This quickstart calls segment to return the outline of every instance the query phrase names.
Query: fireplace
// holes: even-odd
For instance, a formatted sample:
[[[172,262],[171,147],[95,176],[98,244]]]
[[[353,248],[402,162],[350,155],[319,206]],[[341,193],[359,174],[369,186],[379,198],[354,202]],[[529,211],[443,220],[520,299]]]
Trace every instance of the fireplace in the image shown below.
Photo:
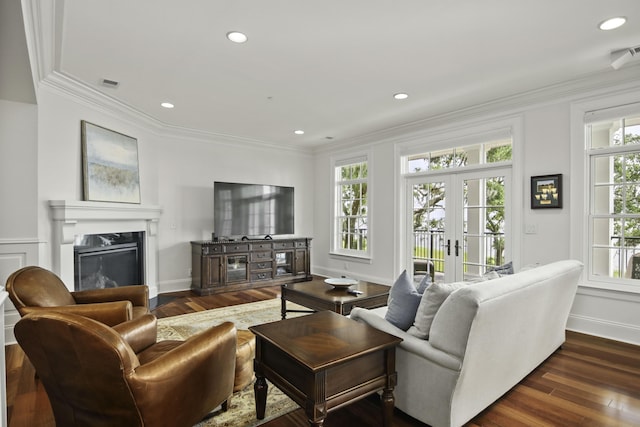
[[[77,291],[91,289],[97,289],[144,284],[144,232],[122,232],[117,233],[86,235],[77,235],[74,244],[74,289]]]
[[[156,206],[134,204],[79,201],[51,200],[49,204],[51,210],[52,230],[52,270],[60,277],[70,290],[75,290],[75,278],[76,274],[75,261],[77,256],[86,257],[87,263],[94,263],[92,267],[81,267],[80,276],[90,275],[85,268],[93,268],[95,274],[106,276],[98,280],[106,286],[114,281],[121,285],[133,281],[148,285],[150,299],[158,296],[158,238],[157,234],[158,224],[162,209]],[[131,258],[137,250],[138,265],[141,270],[139,279],[123,279],[115,276],[114,272],[105,270],[104,263],[107,257],[117,257],[116,263],[123,262],[119,257],[125,256]],[[112,236],[134,235],[138,236],[127,242],[115,237],[111,242]],[[85,245],[88,252],[78,254],[76,250]],[[114,245],[129,245],[135,242],[137,247],[134,251],[130,246],[114,247]],[[104,242],[103,238],[111,243],[102,245],[95,241]],[[104,264],[100,271],[100,259]],[[108,253],[114,249],[120,252]],[[88,238],[83,236],[101,236]]]

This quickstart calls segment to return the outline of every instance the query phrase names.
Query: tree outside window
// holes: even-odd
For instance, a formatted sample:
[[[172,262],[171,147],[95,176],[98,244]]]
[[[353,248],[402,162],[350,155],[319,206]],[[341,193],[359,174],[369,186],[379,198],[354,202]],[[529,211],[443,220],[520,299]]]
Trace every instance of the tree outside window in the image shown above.
[[[368,230],[368,165],[366,160],[342,165],[335,167],[336,181],[337,209],[336,218],[336,251],[347,253],[368,253]]]

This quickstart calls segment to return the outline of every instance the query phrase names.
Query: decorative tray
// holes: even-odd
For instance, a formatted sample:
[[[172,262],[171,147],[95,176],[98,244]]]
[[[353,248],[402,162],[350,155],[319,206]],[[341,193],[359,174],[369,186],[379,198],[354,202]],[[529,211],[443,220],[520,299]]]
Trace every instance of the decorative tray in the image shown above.
[[[358,283],[358,281],[354,279],[344,278],[329,278],[324,280],[327,284],[334,286],[336,288],[347,288]]]

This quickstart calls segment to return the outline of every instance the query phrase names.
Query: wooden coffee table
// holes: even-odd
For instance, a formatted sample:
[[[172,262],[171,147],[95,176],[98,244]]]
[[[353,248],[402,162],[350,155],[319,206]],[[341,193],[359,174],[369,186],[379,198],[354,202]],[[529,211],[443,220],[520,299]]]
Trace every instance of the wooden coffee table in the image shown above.
[[[287,301],[293,302],[309,308],[313,311],[329,310],[344,315],[348,315],[353,307],[374,308],[387,305],[390,286],[361,281],[349,288],[363,292],[357,295],[348,294],[347,289],[339,289],[325,283],[323,279],[315,279],[311,281],[281,285],[282,320],[286,318],[286,312],[298,312],[302,310],[287,310],[286,305]]]
[[[391,427],[394,404],[393,390],[397,381],[395,366],[395,348],[401,339],[333,312],[323,311],[313,314],[252,327],[250,329],[256,336],[256,352],[254,364],[256,379],[254,386],[257,418],[264,419],[266,407],[267,387],[266,378],[305,410],[311,426],[322,426],[329,411],[382,390],[383,425]]]

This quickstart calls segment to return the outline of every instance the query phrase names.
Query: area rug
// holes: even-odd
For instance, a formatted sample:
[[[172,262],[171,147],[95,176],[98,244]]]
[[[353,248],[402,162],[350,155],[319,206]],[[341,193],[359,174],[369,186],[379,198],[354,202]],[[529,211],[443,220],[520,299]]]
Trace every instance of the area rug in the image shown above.
[[[281,302],[279,298],[263,301],[164,318],[158,320],[158,340],[177,339],[185,339],[207,328],[229,321],[233,322],[237,329],[247,329],[251,326],[272,322],[281,319]],[[229,409],[225,412],[219,412],[207,420],[197,424],[197,427],[253,427],[261,424],[297,409],[298,405],[278,389],[269,383],[267,399],[265,419],[258,421],[256,417],[253,385],[233,394]],[[288,302],[288,309],[306,309]],[[296,317],[305,313],[289,313],[287,317]]]

